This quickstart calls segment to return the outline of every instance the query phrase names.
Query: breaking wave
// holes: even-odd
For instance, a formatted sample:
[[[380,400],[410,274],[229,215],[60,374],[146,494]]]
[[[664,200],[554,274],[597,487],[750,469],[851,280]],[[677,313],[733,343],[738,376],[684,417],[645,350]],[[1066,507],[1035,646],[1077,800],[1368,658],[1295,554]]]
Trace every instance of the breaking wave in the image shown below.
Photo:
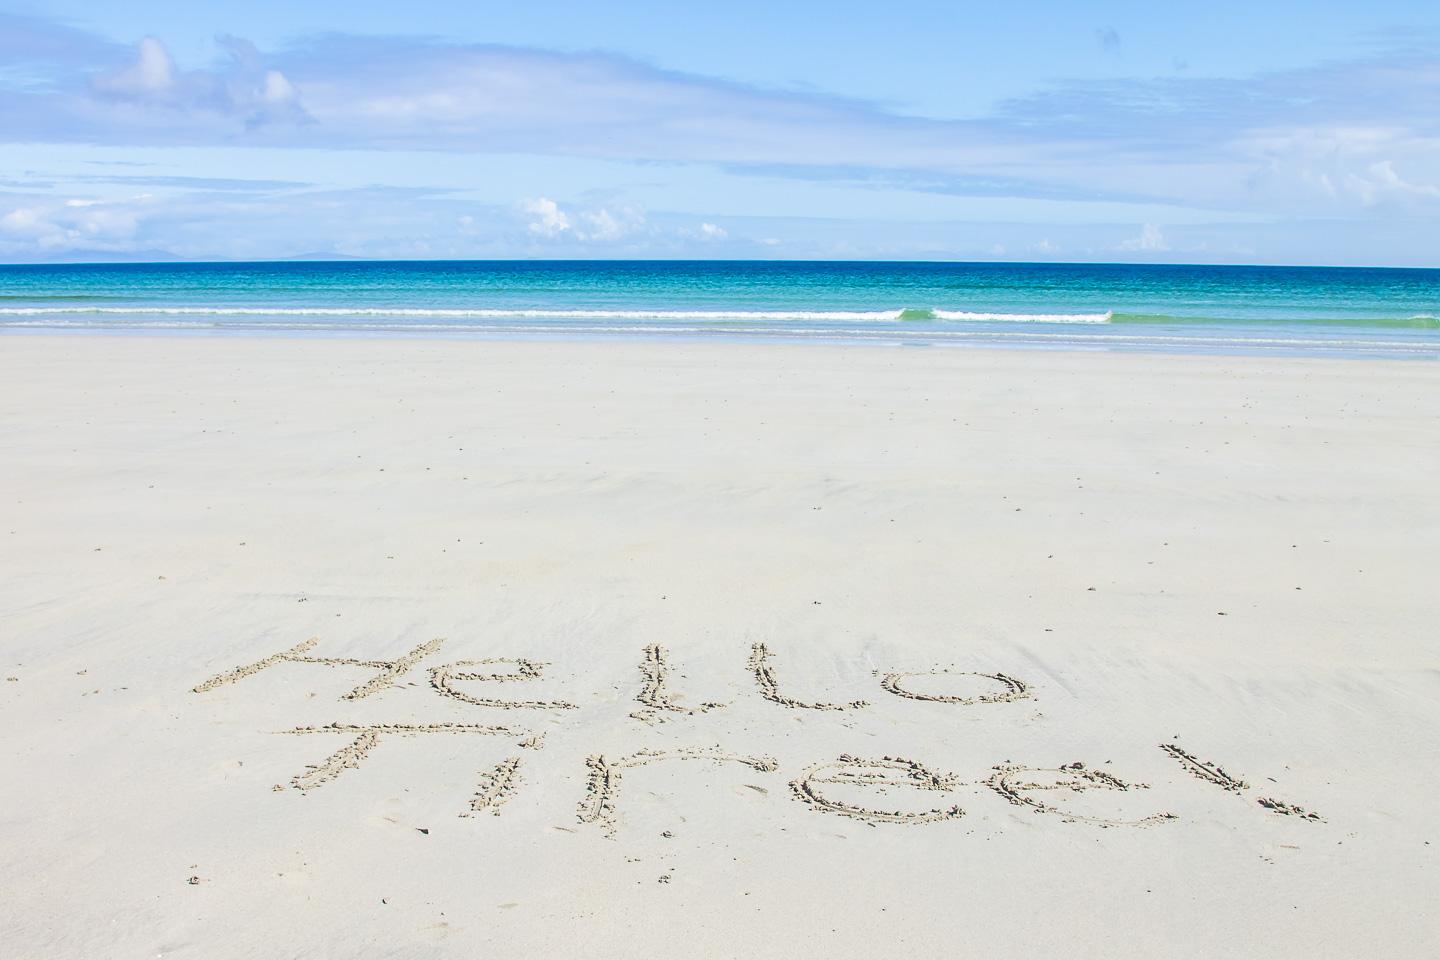
[[[563,309],[327,307],[261,307],[135,306],[58,306],[0,307],[0,317],[57,317],[110,316],[318,318],[395,318],[471,320],[525,319],[530,320],[727,321],[738,322],[781,321],[882,322],[917,321],[1034,322],[1059,323],[1105,323],[1111,320],[1112,313],[1016,313],[978,312],[932,309],[902,309],[867,311],[831,310],[678,310],[656,309]]]
[[[1430,313],[1385,317],[1290,316],[1269,318],[1181,315],[1117,312],[1012,312],[936,309],[838,310],[654,309],[432,308],[315,306],[311,307],[219,306],[102,306],[70,303],[50,305],[0,306],[0,326],[23,327],[64,326],[155,326],[169,320],[176,326],[220,325],[227,318],[236,318],[237,326],[288,325],[302,328],[316,321],[359,329],[382,328],[388,324],[452,326],[471,322],[504,326],[518,321],[553,322],[694,323],[728,325],[757,325],[769,323],[928,324],[1144,325],[1182,327],[1323,327],[1440,329],[1440,319]]]

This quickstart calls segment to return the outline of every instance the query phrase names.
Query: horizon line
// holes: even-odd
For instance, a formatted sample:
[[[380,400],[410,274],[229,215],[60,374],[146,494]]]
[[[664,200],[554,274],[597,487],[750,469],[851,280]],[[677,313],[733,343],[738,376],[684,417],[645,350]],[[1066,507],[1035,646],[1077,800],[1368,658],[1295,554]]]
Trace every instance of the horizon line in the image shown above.
[[[866,258],[829,259],[825,258],[641,258],[557,257],[537,258],[515,257],[473,258],[378,258],[333,254],[252,259],[213,258],[150,260],[106,260],[0,261],[0,268],[100,267],[105,266],[138,267],[311,264],[424,264],[428,263],[519,264],[603,263],[608,264],[641,263],[702,264],[857,264],[1068,267],[1204,268],[1258,269],[1440,271],[1440,264],[1429,266],[1382,264],[1310,264],[1275,262],[1106,261],[1102,260],[966,260],[911,258],[870,259]]]

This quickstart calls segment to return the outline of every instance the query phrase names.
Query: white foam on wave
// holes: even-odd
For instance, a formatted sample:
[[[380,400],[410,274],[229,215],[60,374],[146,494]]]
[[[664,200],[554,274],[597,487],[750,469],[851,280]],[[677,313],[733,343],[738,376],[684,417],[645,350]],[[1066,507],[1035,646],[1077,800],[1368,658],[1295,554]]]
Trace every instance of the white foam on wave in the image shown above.
[[[932,311],[935,318],[940,320],[961,321],[1041,322],[1056,323],[1109,323],[1113,315],[1112,311],[1090,314],[1038,314],[953,311],[939,309]]]
[[[908,330],[903,326],[870,328],[759,326],[737,331],[746,336],[891,342],[960,342],[1096,348],[1128,347],[1157,350],[1223,348],[1273,348],[1297,350],[1356,350],[1382,354],[1413,356],[1434,356],[1434,350],[1418,344],[1381,340],[1345,339],[1341,340],[1273,337],[1119,334],[1114,326],[1105,331],[1045,332],[1023,328],[977,330],[947,329]],[[377,334],[450,334],[554,335],[556,328],[542,324],[525,324],[383,323],[360,325],[315,321],[307,323],[277,322],[249,324],[231,331],[239,333],[269,330],[294,333]],[[562,328],[567,333],[657,335],[730,335],[734,333],[708,325],[659,327],[643,324],[589,324]],[[129,331],[186,329],[224,332],[225,325],[215,322],[151,320],[123,326]],[[94,323],[56,318],[17,325],[0,323],[0,327],[95,328]]]
[[[474,319],[637,320],[741,320],[848,321],[899,321],[903,310],[869,311],[754,311],[732,310],[617,310],[595,309],[449,309],[316,307],[296,308],[232,307],[2,307],[0,316],[26,317],[103,315],[109,316],[189,316],[384,318],[396,317]]]
[[[588,320],[725,321],[748,322],[767,321],[898,322],[906,319],[948,321],[1059,323],[1109,323],[1113,313],[1011,313],[944,310],[889,310],[867,311],[827,310],[723,310],[563,309],[324,307],[74,306],[0,307],[0,317],[216,317],[315,318],[361,319],[374,318],[404,318],[443,320]]]

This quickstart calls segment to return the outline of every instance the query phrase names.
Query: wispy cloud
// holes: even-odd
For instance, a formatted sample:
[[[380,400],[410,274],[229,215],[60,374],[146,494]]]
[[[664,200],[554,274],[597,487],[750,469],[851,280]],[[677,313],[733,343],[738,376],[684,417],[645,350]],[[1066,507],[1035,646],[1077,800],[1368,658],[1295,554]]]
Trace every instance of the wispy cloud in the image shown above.
[[[546,241],[608,245],[654,236],[659,230],[649,222],[645,212],[634,204],[572,206],[564,209],[556,200],[544,197],[524,201],[520,207],[529,219],[527,229],[534,236]]]
[[[66,26],[13,18],[28,40],[0,47],[9,68],[0,79],[0,105],[8,119],[0,135],[7,140],[547,153],[570,156],[714,163],[802,178],[865,181],[891,188],[964,195],[1078,199],[1144,198],[1202,206],[1277,210],[1297,202],[1374,207],[1366,191],[1326,190],[1324,182],[1371,179],[1377,163],[1417,190],[1390,190],[1395,199],[1427,204],[1440,173],[1440,55],[1387,55],[1237,79],[1174,76],[1148,80],[1069,82],[1001,103],[988,118],[941,120],[898,114],[877,104],[820,94],[767,89],[659,68],[605,52],[571,53],[420,38],[319,35],[270,52],[235,37],[220,37],[220,60],[205,68],[181,69],[158,37],[145,37],[123,54],[117,45]],[[1120,35],[1107,27],[1098,34],[1103,48],[1118,48]]]
[[[518,154],[705,166],[739,178],[774,178],[827,186],[961,198],[1011,198],[1072,204],[1151,204],[1263,218],[1324,217],[1398,221],[1440,216],[1440,52],[1423,34],[1378,38],[1366,56],[1236,79],[1180,74],[1150,79],[1059,82],[997,104],[988,115],[958,120],[907,115],[885,105],[817,92],[773,89],[659,67],[605,51],[568,52],[417,37],[312,36],[268,51],[237,37],[220,36],[212,63],[180,64],[159,35],[122,43],[46,18],[0,15],[0,142]],[[203,216],[270,224],[289,217],[307,248],[325,246],[320,224],[347,235],[337,204],[372,213],[376,223],[405,223],[416,244],[444,245],[461,215],[464,236],[541,252],[628,245],[749,243],[721,208],[674,222],[625,200],[555,192],[456,214],[450,188],[371,188],[341,196],[299,180],[154,175],[11,176],[8,188],[46,190],[54,195],[0,197],[7,243],[192,243]],[[101,184],[164,193],[143,203],[104,196],[102,209],[63,206]],[[1105,248],[1164,253],[1170,226],[1105,240]],[[1108,25],[1095,31],[1102,52],[1120,53],[1121,34]],[[1021,250],[1040,241],[1006,236],[1005,249]],[[785,231],[769,226],[747,235],[782,240]]]
[[[903,190],[960,197],[1022,197],[1052,200],[1081,201],[1106,201],[1124,203],[1166,203],[1170,199],[1161,193],[1146,194],[1130,190],[1084,186],[1059,177],[1049,180],[1037,178],[1031,179],[1003,175],[955,174],[940,170],[907,167],[825,163],[815,164],[739,163],[722,165],[725,171],[742,176],[770,177],[840,184],[882,190]]]
[[[562,235],[571,230],[570,218],[559,206],[557,202],[549,198],[541,197],[522,203],[522,209],[532,217],[528,225],[528,231],[542,237],[554,237]]]
[[[1152,253],[1168,251],[1171,247],[1158,225],[1145,223],[1138,237],[1126,239],[1119,244],[1117,249],[1128,252],[1141,252]]]
[[[139,201],[128,203],[105,203],[77,198],[38,201],[28,198],[17,205],[0,208],[0,249],[35,249],[42,251],[66,250],[81,247],[99,250],[123,250],[129,247],[136,233]]]
[[[66,178],[69,184],[112,184],[145,187],[161,187],[194,190],[206,190],[248,192],[273,192],[315,187],[312,182],[257,178],[253,179],[175,175],[72,175]]]
[[[178,68],[162,40],[148,35],[137,43],[133,62],[116,70],[89,75],[90,99],[129,109],[128,118],[133,121],[143,111],[143,119],[151,123],[178,123],[220,119],[234,121],[249,129],[274,124],[302,127],[314,121],[300,104],[297,90],[281,70],[269,68],[253,43],[239,38],[223,36],[217,39],[227,58],[222,68],[184,71]]]

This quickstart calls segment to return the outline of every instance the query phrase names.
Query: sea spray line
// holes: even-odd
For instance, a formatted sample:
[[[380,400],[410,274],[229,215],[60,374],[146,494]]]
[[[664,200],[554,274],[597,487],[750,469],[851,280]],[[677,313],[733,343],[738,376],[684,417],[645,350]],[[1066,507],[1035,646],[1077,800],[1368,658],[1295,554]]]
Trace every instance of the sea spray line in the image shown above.
[[[930,311],[934,319],[956,321],[1000,321],[1023,322],[1080,323],[1107,323],[1112,320],[1113,312],[1085,314],[1059,314],[1053,313],[1041,314],[973,312],[941,310]]]
[[[810,310],[668,310],[440,308],[242,307],[105,307],[59,306],[55,307],[0,307],[0,316],[221,316],[292,317],[401,317],[474,319],[679,320],[683,321],[712,320],[758,321],[763,320],[890,322],[906,320],[930,320],[1073,323],[1107,323],[1113,313],[1011,313],[908,309],[870,311]]]
[[[128,318],[157,317],[305,319],[310,318],[363,321],[356,329],[384,329],[373,320],[581,321],[585,320],[754,323],[773,322],[827,322],[896,324],[906,322],[959,322],[982,323],[1171,326],[1298,326],[1414,329],[1440,329],[1440,318],[1430,313],[1396,316],[1337,317],[1299,316],[1269,318],[1179,315],[1109,311],[1098,313],[1040,313],[967,311],[938,309],[860,310],[712,310],[612,309],[311,307],[89,306],[51,306],[0,307],[0,326],[38,325],[45,318],[75,318],[74,324],[103,325],[106,320],[82,318]]]
[[[99,315],[192,316],[329,317],[402,317],[477,319],[535,319],[698,320],[820,320],[899,321],[904,310],[872,311],[755,311],[721,310],[691,311],[675,310],[535,309],[493,309],[349,308],[315,307],[300,308],[204,307],[16,307],[0,309],[1,316]]]
[[[1046,343],[1078,343],[1111,346],[1248,346],[1329,349],[1355,348],[1421,356],[1434,356],[1434,348],[1428,342],[1262,336],[1183,335],[1179,334],[1150,335],[1086,332],[1047,333],[1032,329],[988,329],[974,330],[925,328],[907,331],[904,327],[768,327],[666,326],[641,324],[637,325],[580,325],[558,328],[567,334],[700,335],[737,335],[778,338],[875,340],[885,342],[912,340],[924,341]],[[341,323],[249,323],[232,329],[218,323],[155,320],[117,325],[114,329],[131,331],[204,330],[242,334],[258,331],[339,334],[477,334],[550,335],[557,332],[554,326],[511,324],[462,324],[376,323],[360,326]],[[0,321],[0,329],[105,330],[104,326],[82,320],[40,319],[28,321]]]

